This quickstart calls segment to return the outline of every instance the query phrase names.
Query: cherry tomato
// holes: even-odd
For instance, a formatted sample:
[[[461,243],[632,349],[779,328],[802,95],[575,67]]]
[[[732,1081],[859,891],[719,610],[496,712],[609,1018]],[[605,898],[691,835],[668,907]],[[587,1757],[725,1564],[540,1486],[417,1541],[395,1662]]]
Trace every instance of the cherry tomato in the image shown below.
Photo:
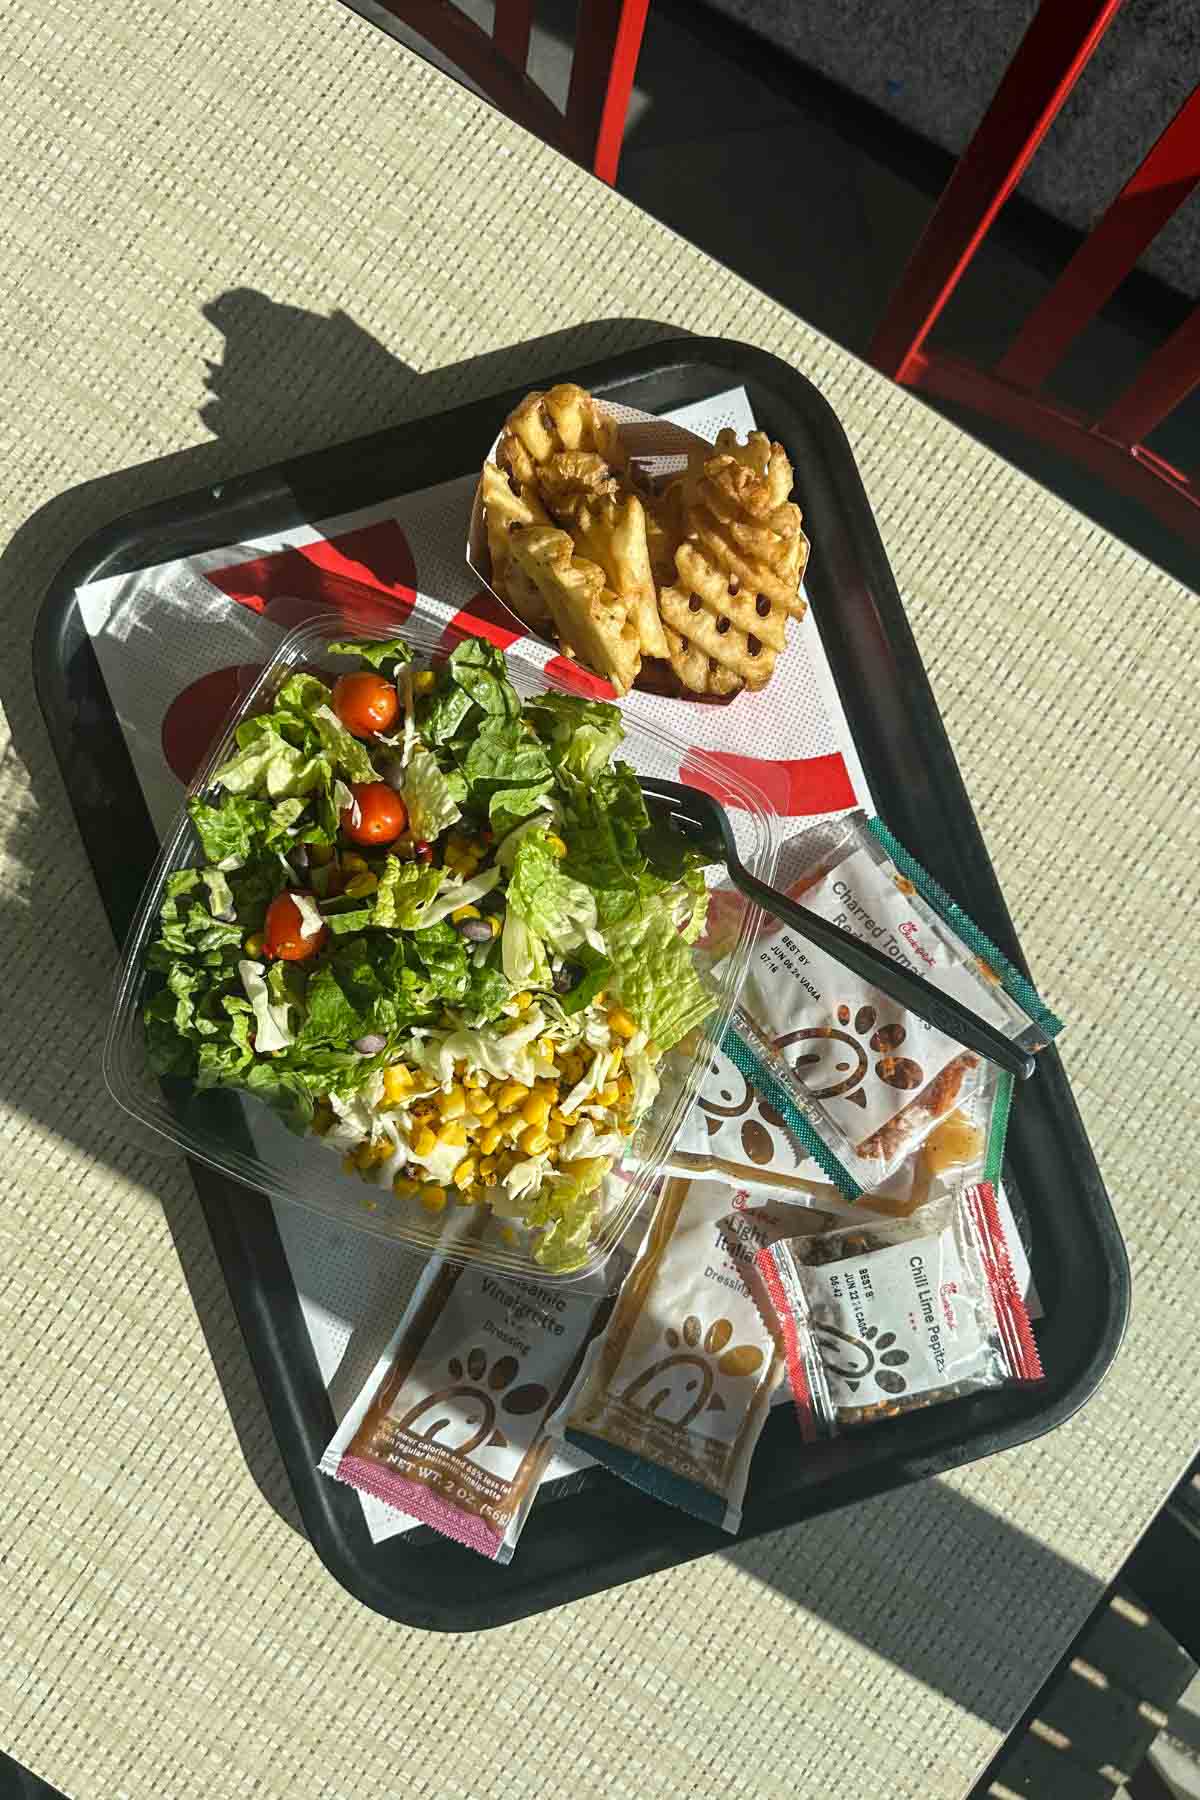
[[[340,815],[341,829],[353,842],[370,846],[390,843],[400,835],[407,822],[407,812],[403,801],[386,782],[379,782],[351,784],[355,807],[347,807]]]
[[[303,961],[315,955],[328,939],[329,931],[326,925],[317,933],[307,936],[301,935],[302,916],[291,895],[286,892],[275,897],[267,911],[264,930],[264,948],[268,956],[288,961]]]
[[[356,738],[365,738],[376,732],[388,731],[396,722],[399,711],[399,702],[395,686],[376,673],[361,672],[341,675],[333,687],[333,707],[341,723]]]

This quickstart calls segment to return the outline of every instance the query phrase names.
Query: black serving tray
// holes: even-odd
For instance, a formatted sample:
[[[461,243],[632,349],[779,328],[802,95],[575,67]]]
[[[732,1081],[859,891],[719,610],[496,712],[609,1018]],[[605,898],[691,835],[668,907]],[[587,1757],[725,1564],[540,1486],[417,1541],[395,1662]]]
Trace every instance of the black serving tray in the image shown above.
[[[871,789],[889,827],[1019,966],[1025,965],[955,763],[844,432],[812,383],[779,359],[735,341],[687,338],[655,344],[581,369],[549,371],[542,385],[570,376],[607,398],[659,413],[744,383],[759,425],[788,449],[813,547],[806,580],[817,623]],[[729,1545],[729,1536],[593,1470],[566,1497],[538,1500],[511,1565],[501,1568],[429,1533],[372,1546],[355,1493],[319,1475],[316,1464],[335,1426],[268,1201],[196,1163],[192,1173],[310,1541],[332,1575],[367,1606],[412,1626],[463,1631],[496,1626]],[[1032,1270],[1046,1312],[1036,1331],[1048,1378],[1039,1387],[987,1394],[906,1415],[868,1433],[819,1447],[802,1447],[790,1407],[772,1413],[754,1460],[740,1536],[749,1538],[1020,1444],[1064,1422],[1091,1396],[1115,1356],[1128,1315],[1128,1259],[1058,1054],[1048,1050],[1016,1098],[1004,1178],[1028,1224]],[[116,938],[124,939],[158,847],[74,593],[80,584],[372,504],[469,473],[522,388],[394,428],[126,515],[94,535],[70,557],[45,597],[35,634],[34,673],[42,709]]]

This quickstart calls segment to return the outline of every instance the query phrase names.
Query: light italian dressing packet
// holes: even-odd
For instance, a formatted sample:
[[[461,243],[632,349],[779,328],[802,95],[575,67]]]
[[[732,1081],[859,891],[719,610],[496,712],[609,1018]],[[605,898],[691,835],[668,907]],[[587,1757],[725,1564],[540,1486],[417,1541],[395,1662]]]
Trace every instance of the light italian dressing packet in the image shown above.
[[[996,1068],[843,966],[787,925],[777,924],[761,938],[734,1018],[734,1036],[749,1055],[738,1058],[760,1089],[770,1087],[763,1074],[780,1083],[816,1137],[833,1155],[829,1173],[846,1172],[857,1190],[867,1192],[887,1183],[906,1159],[948,1115],[972,1106],[975,1095],[1000,1093]],[[806,907],[931,981],[1028,1050],[1043,1049],[1060,1026],[1022,977],[944,895],[939,911],[926,896],[933,884],[911,865],[922,886],[898,867],[881,840],[884,831],[858,813],[821,825],[788,845],[789,892]]]
[[[545,1421],[574,1380],[585,1344],[611,1305],[611,1295],[573,1285],[543,1284],[438,1257],[428,1263],[394,1335],[320,1461],[321,1470],[493,1560],[508,1563],[554,1450]],[[615,1280],[629,1256],[618,1250],[605,1273]]]
[[[829,1228],[831,1215],[756,1197],[720,1182],[668,1180],[642,1246],[618,1296],[605,1333],[591,1346],[575,1386],[550,1426],[607,1468],[648,1493],[734,1533],[738,1530],[750,1462],[783,1370],[782,1340],[769,1326],[770,1310],[754,1263],[758,1250],[780,1237]]]

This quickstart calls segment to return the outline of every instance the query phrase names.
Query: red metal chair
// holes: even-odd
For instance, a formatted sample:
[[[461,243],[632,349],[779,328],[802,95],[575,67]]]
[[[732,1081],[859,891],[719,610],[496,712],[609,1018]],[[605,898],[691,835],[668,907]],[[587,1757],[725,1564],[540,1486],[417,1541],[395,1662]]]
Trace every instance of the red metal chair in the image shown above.
[[[1200,544],[1200,486],[1145,445],[1144,440],[1200,382],[1200,307],[1151,355],[1134,381],[1095,419],[1041,392],[1043,384],[1081,332],[1098,313],[1154,237],[1200,182],[1200,87],[1193,91],[992,370],[926,347],[926,338],[1003,203],[1013,190],[1119,8],[1120,0],[1043,0],[978,130],[966,149],[893,294],[867,354],[873,364],[899,382],[984,414],[1068,456],[1148,508],[1180,534]]]
[[[387,11],[425,38],[455,64],[501,111],[611,184],[615,181],[629,101],[650,0],[580,0],[573,63],[565,113],[561,113],[526,73],[535,0],[496,0],[492,35],[466,16],[451,0],[380,0]]]

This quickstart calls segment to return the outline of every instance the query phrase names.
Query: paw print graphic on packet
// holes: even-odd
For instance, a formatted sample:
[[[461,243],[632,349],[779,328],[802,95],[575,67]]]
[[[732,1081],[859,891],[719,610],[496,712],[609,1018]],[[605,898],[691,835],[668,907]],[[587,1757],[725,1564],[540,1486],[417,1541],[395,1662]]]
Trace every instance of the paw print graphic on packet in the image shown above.
[[[788,1374],[803,1439],[812,1441],[932,1404],[1015,1383],[1042,1379],[1042,1366],[990,1183],[980,1183],[922,1207],[904,1219],[874,1219],[814,1236],[779,1240],[758,1252],[757,1265],[785,1341]]]
[[[550,1427],[632,1485],[732,1533],[739,1528],[749,1466],[784,1368],[782,1338],[769,1324],[769,1307],[755,1266],[757,1251],[779,1237],[828,1228],[833,1216],[734,1189],[721,1182],[668,1180],[639,1252],[618,1297],[605,1333],[593,1343],[574,1387]]]
[[[998,1070],[818,949],[787,924],[773,924],[763,935],[748,973],[732,1031],[764,1087],[781,1086],[817,1141],[813,1149],[848,1193],[878,1189],[947,1117],[982,1098],[989,1113],[1008,1098]],[[1021,975],[878,824],[859,813],[826,822],[792,840],[786,851],[788,891],[811,910],[880,950],[964,1003],[1028,1051],[1045,1048],[1061,1026]]]
[[[611,1288],[628,1265],[628,1253],[618,1248],[601,1275],[573,1284],[540,1283],[474,1262],[465,1265],[440,1256],[429,1262],[389,1343],[320,1461],[321,1472],[367,1493],[496,1562],[508,1563],[554,1452],[545,1421],[575,1379],[585,1345],[612,1304]],[[482,1242],[503,1228],[489,1219]]]

